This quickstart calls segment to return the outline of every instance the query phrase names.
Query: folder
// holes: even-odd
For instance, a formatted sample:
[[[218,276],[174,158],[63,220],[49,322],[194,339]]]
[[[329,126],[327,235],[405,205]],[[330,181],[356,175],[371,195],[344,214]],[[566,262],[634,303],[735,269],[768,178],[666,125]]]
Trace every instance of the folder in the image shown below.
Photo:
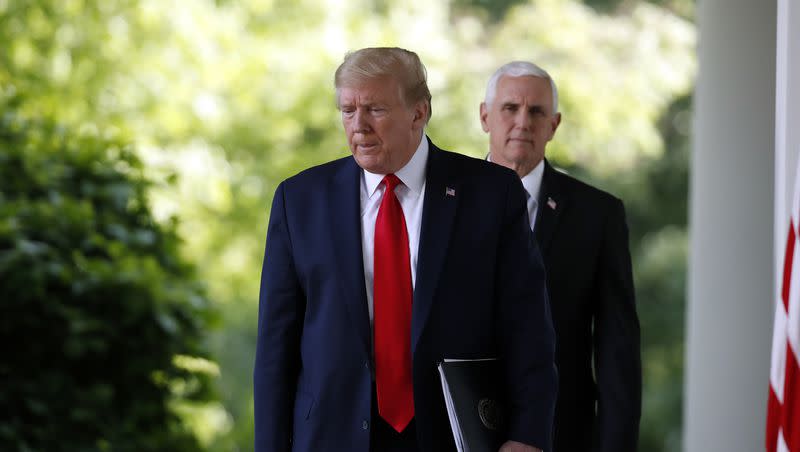
[[[461,360],[446,359],[438,364],[445,401],[456,446],[459,452],[497,452],[502,442],[502,435],[505,430],[505,410],[501,400],[499,373],[499,366],[496,359]]]

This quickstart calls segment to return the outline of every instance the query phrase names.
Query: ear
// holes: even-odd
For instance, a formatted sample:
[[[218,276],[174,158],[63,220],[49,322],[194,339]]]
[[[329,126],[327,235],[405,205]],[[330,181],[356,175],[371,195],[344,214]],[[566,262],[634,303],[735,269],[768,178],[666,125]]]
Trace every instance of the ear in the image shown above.
[[[427,121],[429,108],[427,102],[421,101],[415,104],[413,112],[413,117],[412,124],[414,129],[420,129],[424,127]]]
[[[550,137],[552,138],[560,124],[561,120],[561,113],[559,112],[560,113],[556,113],[551,122],[551,130]]]
[[[485,103],[486,102],[481,102],[479,112],[481,124],[483,131],[487,133],[489,132],[489,128],[487,120],[488,116],[488,109]]]

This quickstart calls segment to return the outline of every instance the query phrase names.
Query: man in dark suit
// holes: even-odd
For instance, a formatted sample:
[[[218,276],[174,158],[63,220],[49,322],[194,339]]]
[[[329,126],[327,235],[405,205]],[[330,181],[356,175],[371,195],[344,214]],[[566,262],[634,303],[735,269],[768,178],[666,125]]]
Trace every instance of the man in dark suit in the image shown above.
[[[514,170],[521,179],[527,192],[527,205],[531,227],[544,258],[550,302],[556,334],[556,360],[559,376],[559,392],[556,410],[554,450],[560,452],[602,451],[636,451],[641,407],[641,375],[639,326],[635,305],[627,229],[623,204],[620,200],[554,169],[545,158],[545,146],[553,137],[560,123],[557,89],[551,77],[536,65],[526,62],[512,62],[498,69],[488,83],[485,100],[480,107],[480,117],[483,128],[490,136],[489,160]]]
[[[352,156],[308,169],[280,184],[273,199],[262,273],[254,386],[256,451],[445,451],[455,449],[436,366],[443,359],[498,357],[505,407],[504,452],[550,450],[557,380],[554,363],[554,335],[547,303],[542,261],[531,236],[524,207],[524,189],[511,170],[439,149],[422,132],[431,112],[424,68],[415,53],[396,48],[371,48],[349,53],[335,75],[337,101]]]

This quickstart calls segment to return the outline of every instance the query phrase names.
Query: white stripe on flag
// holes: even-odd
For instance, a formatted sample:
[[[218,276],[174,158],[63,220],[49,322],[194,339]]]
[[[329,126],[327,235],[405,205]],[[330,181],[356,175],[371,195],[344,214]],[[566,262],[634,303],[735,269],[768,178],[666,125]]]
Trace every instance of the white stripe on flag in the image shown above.
[[[798,252],[798,239],[797,235],[794,244],[794,260],[791,272],[791,278],[790,293],[788,301],[788,310],[786,320],[786,330],[784,340],[788,340],[791,344],[796,358],[798,357],[797,353],[800,335],[800,307],[800,255]],[[797,218],[795,217],[791,223],[797,225]],[[800,360],[795,361],[800,363]]]
[[[787,321],[786,329],[787,339],[790,344],[795,356],[795,362],[800,363],[800,345],[800,262],[795,261],[792,269],[791,286],[791,291],[787,308]],[[794,259],[800,259],[798,252],[798,245],[800,226],[800,161],[799,159],[795,178],[794,197],[791,211],[792,215],[790,223],[790,227],[794,227],[795,236],[794,251]]]
[[[786,366],[786,314],[782,307],[784,305],[779,298],[775,313],[772,348],[770,374],[770,384],[778,400],[782,405],[784,398],[784,393]]]
[[[779,452],[791,452],[788,447],[784,438],[782,430],[780,430],[778,436],[777,448],[776,451]]]

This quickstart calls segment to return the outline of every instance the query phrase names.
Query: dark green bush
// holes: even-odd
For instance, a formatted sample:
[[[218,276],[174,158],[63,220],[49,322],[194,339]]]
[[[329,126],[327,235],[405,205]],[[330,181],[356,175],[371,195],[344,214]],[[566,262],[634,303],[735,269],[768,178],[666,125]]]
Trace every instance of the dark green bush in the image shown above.
[[[199,451],[199,442],[173,409],[177,402],[211,400],[210,376],[182,363],[207,356],[203,336],[212,317],[201,286],[194,280],[193,269],[180,256],[174,221],[165,225],[154,222],[146,198],[148,186],[139,161],[123,143],[94,133],[73,133],[47,121],[29,122],[7,113],[0,120],[0,339],[5,352],[0,360],[0,451]]]

